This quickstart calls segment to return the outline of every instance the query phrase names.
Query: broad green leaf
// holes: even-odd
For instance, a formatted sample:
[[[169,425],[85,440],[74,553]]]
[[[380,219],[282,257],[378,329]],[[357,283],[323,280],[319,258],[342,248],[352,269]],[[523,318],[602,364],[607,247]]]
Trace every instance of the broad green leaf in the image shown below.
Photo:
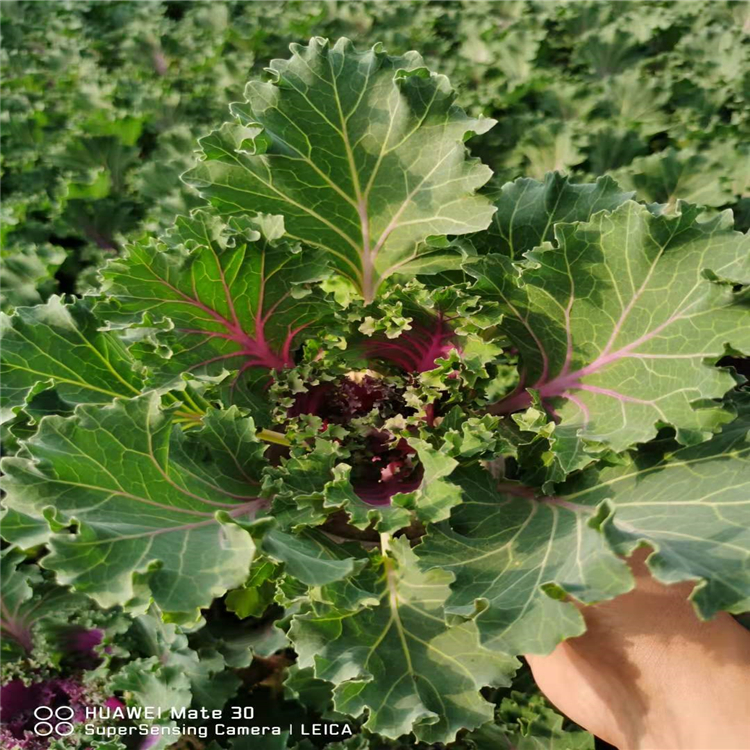
[[[591,184],[575,184],[557,171],[546,174],[543,182],[527,178],[520,178],[503,186],[494,200],[497,209],[487,233],[480,236],[480,242],[492,252],[502,253],[512,259],[521,260],[524,253],[554,240],[554,228],[557,223],[564,222],[569,223],[590,220],[592,215],[602,210],[613,210],[627,200],[633,197],[632,193],[623,192],[610,177],[601,177]]]
[[[31,305],[44,301],[56,288],[57,284],[53,275],[65,259],[65,251],[60,247],[47,244],[15,247],[0,254],[0,305],[5,309],[12,306]]]
[[[670,96],[657,76],[648,81],[643,71],[636,68],[632,68],[615,77],[607,87],[606,100],[602,107],[607,120],[633,129],[646,138],[669,128],[669,122],[665,113],[665,105]]]
[[[367,571],[349,586],[362,586],[358,606],[341,583],[325,587],[324,596],[330,603],[316,604],[314,612],[294,618],[290,636],[296,647],[301,668],[313,666],[316,677],[334,683],[334,707],[336,711],[358,717],[366,710],[370,713],[364,728],[394,739],[411,730],[423,742],[451,742],[461,727],[474,728],[492,718],[492,706],[479,695],[478,690],[485,685],[506,685],[517,664],[513,658],[483,650],[479,645],[474,624],[469,622],[450,627],[444,622],[442,606],[447,594],[451,575],[442,571],[420,572],[406,539],[393,541],[392,552],[378,563],[378,575]]]
[[[437,567],[455,574],[453,592],[447,603],[447,611],[467,616],[472,616],[478,601],[489,607],[476,618],[483,642],[488,646],[512,653],[547,653],[564,638],[580,635],[585,629],[583,619],[573,604],[560,602],[559,589],[585,602],[594,602],[626,592],[632,587],[631,577],[626,565],[613,555],[604,538],[589,527],[588,523],[594,516],[595,507],[584,506],[584,513],[578,513],[556,503],[534,500],[532,491],[513,484],[499,485],[489,472],[477,468],[453,474],[465,493],[463,503],[455,508],[448,523],[433,527],[417,549],[422,565],[428,569]]]
[[[236,523],[253,515],[263,503],[257,499],[260,452],[251,419],[240,417],[236,410],[210,413],[201,430],[187,434],[172,424],[173,413],[161,410],[157,394],[150,394],[128,401],[118,401],[109,407],[81,406],[71,418],[47,417],[41,421],[38,433],[27,442],[21,456],[4,459],[6,506],[37,518],[45,516],[54,532],[49,541],[51,551],[42,564],[57,574],[57,580],[91,596],[103,606],[126,604],[134,595],[134,576],[144,574],[155,602],[166,612],[192,613],[226,591],[245,582],[254,550],[253,538]]]
[[[248,490],[259,493],[261,484],[260,472],[264,464],[263,457],[266,446],[258,439],[256,426],[253,419],[245,416],[236,406],[221,410],[210,408],[200,420],[201,430],[192,430],[182,437],[175,431],[170,444],[170,460],[176,462],[194,478],[210,488],[218,484],[228,497],[233,493],[239,497],[248,494]],[[180,402],[173,414],[179,419],[183,406]]]
[[[656,551],[647,561],[654,576],[665,583],[689,580],[698,584],[690,597],[700,617],[708,618],[723,610],[738,614],[750,610],[750,401],[746,396],[739,401],[740,416],[708,442],[680,449],[652,464],[643,459],[600,471],[597,479],[588,473],[566,486],[563,500],[567,503],[590,505],[604,501],[613,512],[613,517],[603,525],[603,531],[614,551],[622,555],[630,554],[640,540],[645,540]]]
[[[478,279],[475,289],[487,299],[498,302],[504,314],[502,328],[521,352],[521,388],[492,407],[495,413],[510,413],[530,406],[532,397],[525,389],[535,389],[559,421],[556,433],[574,445],[576,436],[620,450],[655,436],[658,425],[674,425],[684,444],[706,439],[728,416],[708,400],[720,397],[736,383],[729,372],[713,367],[729,345],[742,353],[750,351],[750,310],[747,297],[722,280],[744,283],[750,278],[750,237],[731,231],[731,217],[726,212],[707,221],[698,221],[698,209],[683,203],[675,216],[656,213],[629,201],[612,212],[599,212],[589,223],[559,224],[555,226],[556,248],[546,246],[531,253],[519,276],[505,256],[486,256],[467,270]]]
[[[51,531],[45,519],[35,518],[11,509],[5,509],[0,517],[0,535],[4,540],[21,549],[27,549],[47,542]]]
[[[628,555],[642,541],[657,551],[647,560],[653,574],[664,582],[697,581],[691,598],[700,616],[710,617],[720,610],[742,612],[750,608],[750,506],[750,450],[748,417],[744,416],[724,428],[724,432],[707,442],[681,449],[653,463],[640,456],[620,467],[587,471],[555,496],[534,498],[531,491],[518,485],[499,484],[487,473],[463,473],[457,478],[464,490],[464,503],[453,510],[450,522],[433,528],[418,548],[423,567],[450,571],[456,576],[446,611],[469,616],[480,601],[488,606],[476,619],[484,645],[513,653],[549,653],[561,639],[582,633],[585,625],[574,605],[560,600],[565,593],[586,604],[609,599],[632,588],[632,577],[623,561],[615,555]]]
[[[215,613],[207,623],[191,640],[197,648],[214,650],[221,653],[228,667],[239,668],[248,667],[255,656],[266,658],[278,651],[287,648],[289,644],[285,634],[278,625],[281,618],[259,622],[251,618],[241,620],[230,613],[221,618]]]
[[[315,677],[314,670],[310,667],[300,669],[298,665],[294,664],[288,670],[284,683],[285,695],[296,700],[320,714],[328,712],[333,702],[333,687],[330,683]]]
[[[36,394],[51,387],[55,388],[62,399],[71,405],[82,403],[107,403],[119,396],[132,397],[140,392],[141,380],[133,361],[120,341],[112,334],[98,330],[99,325],[85,301],[79,300],[67,305],[60,297],[53,296],[46,304],[33,307],[20,307],[11,317],[0,312],[0,325],[2,329],[2,393],[3,421],[8,420]]]
[[[251,567],[248,578],[242,587],[228,592],[224,600],[225,608],[241,619],[249,617],[262,617],[269,606],[273,603],[276,592],[276,580],[279,575],[279,567],[271,561],[262,559],[256,559]]]
[[[139,355],[153,369],[152,382],[162,385],[185,373],[217,375],[225,369],[238,370],[231,387],[249,385],[239,379],[249,369],[249,384],[259,379],[266,384],[269,370],[291,366],[293,349],[301,332],[324,324],[327,307],[318,293],[312,293],[304,285],[327,274],[319,250],[305,250],[275,241],[282,230],[270,217],[254,220],[238,216],[230,226],[205,211],[196,211],[189,217],[178,217],[173,231],[156,241],[141,241],[129,246],[126,257],[109,262],[103,272],[104,292],[111,297],[97,308],[113,325],[155,326],[164,330],[156,334],[155,352],[143,347]]]
[[[617,177],[624,185],[631,186],[637,193],[639,199],[666,204],[670,208],[675,208],[679,199],[700,205],[718,207],[726,204],[732,200],[733,193],[726,180],[727,175],[731,173],[731,165],[722,159],[690,150],[678,151],[671,148],[665,152],[636,159],[628,166],[618,172]]]
[[[200,140],[203,160],[183,177],[225,215],[258,211],[283,215],[287,236],[323,250],[339,273],[349,278],[370,302],[384,279],[430,249],[424,243],[430,236],[466,234],[486,228],[494,211],[487,200],[474,194],[490,177],[490,169],[467,157],[464,142],[470,135],[487,131],[495,122],[485,118],[470,118],[454,104],[455,94],[446,77],[429,72],[416,51],[397,57],[388,56],[378,44],[367,52],[356,52],[349,40],[342,38],[334,45],[316,36],[306,47],[291,45],[292,58],[271,61],[271,82],[250,81],[245,90],[245,102],[230,107],[236,119]]]
[[[637,157],[648,153],[647,145],[641,137],[632,130],[626,130],[604,126],[592,133],[590,138],[589,157],[592,174],[601,175],[609,174],[618,168],[629,164]]]
[[[571,167],[583,161],[584,157],[579,147],[575,132],[569,124],[561,121],[553,122],[543,122],[533,127],[525,129],[517,146],[514,151],[522,165],[522,171],[534,178],[540,179],[546,174],[553,171],[569,171]]]
[[[313,529],[308,529],[297,535],[283,532],[273,528],[263,536],[262,549],[268,556],[279,562],[283,562],[287,573],[307,584],[313,586],[324,585],[347,577],[362,567],[363,563],[354,559],[360,556],[360,548],[355,545],[344,545],[332,541],[322,533]]]

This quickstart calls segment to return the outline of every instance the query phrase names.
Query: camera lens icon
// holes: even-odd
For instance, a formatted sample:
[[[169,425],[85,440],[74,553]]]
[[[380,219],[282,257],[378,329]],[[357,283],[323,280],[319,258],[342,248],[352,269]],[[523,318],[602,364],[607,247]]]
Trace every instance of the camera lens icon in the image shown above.
[[[59,736],[68,736],[72,734],[74,730],[74,726],[69,720],[73,718],[74,714],[73,708],[69,706],[61,706],[54,710],[48,706],[39,706],[34,711],[34,717],[39,720],[34,726],[33,730],[36,735],[42,737],[47,737],[54,733]],[[52,720],[54,717],[54,724]]]

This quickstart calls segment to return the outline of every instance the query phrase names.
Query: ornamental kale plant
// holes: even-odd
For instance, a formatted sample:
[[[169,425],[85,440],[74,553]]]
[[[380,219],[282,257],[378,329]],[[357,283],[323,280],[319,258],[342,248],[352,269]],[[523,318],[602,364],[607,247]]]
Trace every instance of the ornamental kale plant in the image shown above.
[[[455,747],[513,747],[530,734],[567,747],[593,747],[591,739],[550,710],[532,688],[510,691],[523,654],[544,654],[585,628],[573,598],[585,606],[631,591],[634,579],[622,557],[647,545],[651,573],[665,583],[696,581],[692,602],[700,618],[750,609],[750,517],[747,510],[750,399],[739,370],[750,351],[750,238],[734,229],[732,213],[678,200],[643,203],[608,175],[580,184],[557,172],[498,185],[489,167],[467,152],[467,141],[492,130],[495,120],[463,111],[447,78],[428,69],[416,51],[398,55],[316,37],[270,64],[265,80],[251,80],[228,121],[200,139],[197,163],[182,176],[204,202],[160,234],[145,233],[100,267],[98,289],[78,298],[56,296],[3,317],[3,407],[11,455],[5,458],[3,537],[8,541],[12,607],[3,627],[17,649],[29,651],[35,633],[25,613],[35,585],[91,607],[125,639],[115,680],[101,624],[66,636],[97,654],[100,698],[143,705],[212,705],[261,699],[247,685],[264,685],[291,710],[353,725],[352,748],[457,743]],[[21,551],[37,556],[43,573],[30,574]]]

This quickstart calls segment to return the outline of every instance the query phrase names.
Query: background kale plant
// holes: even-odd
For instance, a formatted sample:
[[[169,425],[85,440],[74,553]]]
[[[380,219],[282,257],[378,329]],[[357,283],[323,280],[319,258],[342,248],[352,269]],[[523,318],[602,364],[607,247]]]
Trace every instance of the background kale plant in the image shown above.
[[[496,187],[521,175],[541,180],[548,171],[561,170],[587,182],[608,173],[646,202],[673,203],[680,198],[713,208],[732,207],[739,230],[749,228],[750,185],[748,157],[748,3],[714,1],[705,7],[685,2],[391,2],[193,2],[20,2],[3,4],[3,265],[3,292],[6,305],[36,304],[55,292],[85,291],[94,282],[94,267],[144,230],[168,229],[175,217],[201,204],[192,191],[180,183],[178,176],[192,165],[195,140],[224,119],[228,103],[239,100],[248,78],[261,76],[268,59],[286,57],[289,43],[314,36],[349,37],[362,49],[381,41],[388,51],[420,50],[429,68],[445,74],[461,89],[461,104],[469,114],[494,117],[500,124],[467,146],[494,170]]]
[[[6,97],[3,364],[4,489],[2,737],[14,748],[89,747],[79,725],[88,705],[255,707],[268,725],[324,720],[354,727],[346,747],[593,747],[593,738],[549,709],[518,656],[545,653],[584,630],[583,618],[565,594],[587,605],[626,593],[634,582],[622,557],[647,544],[651,573],[663,582],[697,581],[693,602],[699,617],[750,610],[748,483],[749,400],[741,372],[750,349],[750,243],[746,230],[746,8],[737,4],[465,3],[19,3],[6,10]],[[29,713],[39,703],[73,708],[75,735],[44,741],[31,733]],[[176,739],[97,739],[100,748],[167,747]],[[285,734],[262,742],[307,750],[336,740]],[[245,748],[206,725],[206,750]]]

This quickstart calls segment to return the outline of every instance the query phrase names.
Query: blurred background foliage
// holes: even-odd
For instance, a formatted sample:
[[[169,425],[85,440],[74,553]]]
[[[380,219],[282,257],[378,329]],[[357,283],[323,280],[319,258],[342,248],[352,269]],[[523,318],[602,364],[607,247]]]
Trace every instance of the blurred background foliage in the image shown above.
[[[228,118],[227,103],[240,99],[247,79],[262,75],[270,58],[287,56],[288,44],[314,36],[349,37],[362,48],[380,41],[392,54],[418,49],[430,67],[449,76],[463,108],[498,119],[495,129],[471,142],[471,149],[495,170],[494,187],[523,174],[538,178],[551,169],[567,172],[584,182],[608,172],[644,200],[669,204],[680,197],[706,206],[709,211],[731,207],[738,229],[747,230],[750,218],[750,2],[590,2],[478,1],[284,2],[96,2],[66,0],[55,2],[2,2],[2,264],[2,306],[36,304],[55,292],[83,292],[95,285],[95,265],[145,230],[157,230],[201,202],[178,178],[193,163],[196,139]]]

